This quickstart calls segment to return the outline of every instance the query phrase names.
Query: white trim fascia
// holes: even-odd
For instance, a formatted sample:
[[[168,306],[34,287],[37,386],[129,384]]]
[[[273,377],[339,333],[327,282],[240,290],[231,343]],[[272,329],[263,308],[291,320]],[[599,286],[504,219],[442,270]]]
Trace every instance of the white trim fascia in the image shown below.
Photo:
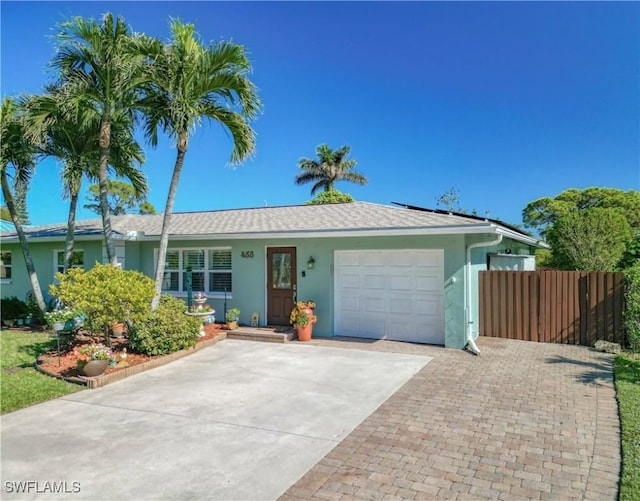
[[[214,234],[192,234],[186,235],[170,234],[170,240],[239,240],[272,238],[276,239],[287,238],[297,238],[350,237],[381,236],[404,236],[466,234],[496,233],[492,225],[444,226],[434,227],[415,227],[391,229],[387,228],[378,228],[351,230],[328,230],[265,232]],[[138,240],[145,241],[157,241],[161,237],[147,235]]]
[[[236,240],[297,238],[356,237],[379,236],[410,236],[433,235],[482,234],[499,234],[528,245],[544,248],[549,248],[547,244],[539,238],[528,236],[493,223],[477,224],[446,226],[411,227],[401,228],[374,228],[337,230],[333,229],[308,231],[298,230],[273,232],[269,231],[242,233],[207,233],[183,235],[179,234],[169,234],[170,240],[188,241],[193,240]],[[135,235],[132,234],[126,235],[116,235],[114,240],[131,241],[160,241],[160,235],[147,235],[141,232]],[[31,237],[34,241],[43,242],[65,241],[63,237]],[[76,236],[76,241],[84,241],[103,240],[103,235],[92,235],[88,236]],[[19,243],[17,237],[3,239],[3,243]]]
[[[533,246],[541,248],[549,249],[551,247],[541,239],[536,237],[525,235],[501,226],[496,226],[496,230],[495,233],[520,242]]]
[[[26,238],[28,242],[33,241],[39,243],[62,242],[64,243],[66,240],[66,236],[54,237],[42,237],[27,235]],[[81,235],[73,237],[75,241],[100,241],[104,239],[102,235],[89,235],[83,236]],[[19,243],[18,236],[12,237],[1,238],[0,240],[2,244],[8,244]]]

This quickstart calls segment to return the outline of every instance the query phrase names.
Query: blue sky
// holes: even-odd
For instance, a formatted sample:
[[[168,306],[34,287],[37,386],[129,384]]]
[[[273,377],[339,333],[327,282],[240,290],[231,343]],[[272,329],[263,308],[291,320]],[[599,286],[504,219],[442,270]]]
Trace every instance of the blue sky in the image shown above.
[[[195,24],[204,41],[231,39],[247,48],[254,66],[253,76],[265,109],[254,125],[258,137],[255,157],[236,168],[229,168],[230,140],[218,125],[201,127],[191,142],[173,210],[191,211],[305,203],[310,197],[310,187],[294,185],[298,159],[315,155],[315,147],[324,142],[335,148],[349,144],[358,169],[370,178],[366,187],[340,183],[336,187],[360,200],[385,204],[394,201],[435,208],[437,197],[453,187],[460,193],[462,208],[520,224],[522,208],[530,201],[574,187],[604,186],[640,190],[640,3],[632,2],[35,2],[1,1],[1,96],[40,92],[51,75],[46,66],[53,54],[56,24],[72,16],[98,17],[107,11],[122,15],[134,30],[165,39],[169,36],[168,19],[173,16]],[[65,222],[69,205],[60,198],[59,167],[53,160],[40,163],[27,199],[32,224]],[[154,150],[145,145],[147,160],[143,168],[150,183],[150,201],[162,212],[176,155],[172,144],[165,140]],[[80,208],[79,219],[97,216]]]

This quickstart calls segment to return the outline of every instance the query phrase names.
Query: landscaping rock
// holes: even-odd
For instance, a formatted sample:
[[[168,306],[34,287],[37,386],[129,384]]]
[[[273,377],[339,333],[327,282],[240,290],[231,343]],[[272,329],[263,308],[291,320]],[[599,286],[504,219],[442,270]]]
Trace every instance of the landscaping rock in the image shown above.
[[[609,353],[616,354],[621,353],[622,349],[620,344],[606,341],[604,340],[599,340],[595,343],[594,347],[596,351]]]

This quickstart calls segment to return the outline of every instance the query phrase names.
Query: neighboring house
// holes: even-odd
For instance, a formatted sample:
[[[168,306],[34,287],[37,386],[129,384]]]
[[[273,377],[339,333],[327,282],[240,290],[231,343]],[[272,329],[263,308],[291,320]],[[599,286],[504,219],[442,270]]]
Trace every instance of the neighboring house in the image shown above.
[[[261,325],[288,325],[292,303],[295,299],[316,301],[318,321],[314,329],[315,337],[348,336],[391,339],[442,345],[460,349],[477,336],[478,308],[477,278],[479,270],[488,269],[490,256],[510,256],[515,268],[519,267],[517,255],[530,262],[535,247],[542,245],[539,240],[517,229],[493,220],[407,206],[399,207],[360,202],[339,204],[271,207],[173,214],[166,265],[164,289],[177,297],[186,298],[185,271],[191,267],[193,290],[205,291],[219,318],[223,317],[224,305],[241,309],[241,322],[249,323],[253,313],[258,313]],[[112,225],[117,237],[117,257],[123,268],[139,270],[154,278],[163,215],[123,215],[112,217]],[[43,291],[63,267],[65,224],[29,228],[26,233]],[[2,295],[24,298],[30,287],[16,233],[1,233],[2,251]],[[96,262],[106,262],[100,219],[81,221],[76,225],[75,266],[89,268]]]

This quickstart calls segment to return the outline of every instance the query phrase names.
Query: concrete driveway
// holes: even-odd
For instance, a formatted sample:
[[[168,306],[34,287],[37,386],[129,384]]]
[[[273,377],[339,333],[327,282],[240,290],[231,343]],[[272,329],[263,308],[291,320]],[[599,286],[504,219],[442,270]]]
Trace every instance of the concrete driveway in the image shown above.
[[[432,359],[424,354],[387,353],[298,344],[274,344],[226,340],[166,366],[121,381],[96,390],[84,391],[2,416],[2,499],[228,499],[274,499],[282,494]]]

